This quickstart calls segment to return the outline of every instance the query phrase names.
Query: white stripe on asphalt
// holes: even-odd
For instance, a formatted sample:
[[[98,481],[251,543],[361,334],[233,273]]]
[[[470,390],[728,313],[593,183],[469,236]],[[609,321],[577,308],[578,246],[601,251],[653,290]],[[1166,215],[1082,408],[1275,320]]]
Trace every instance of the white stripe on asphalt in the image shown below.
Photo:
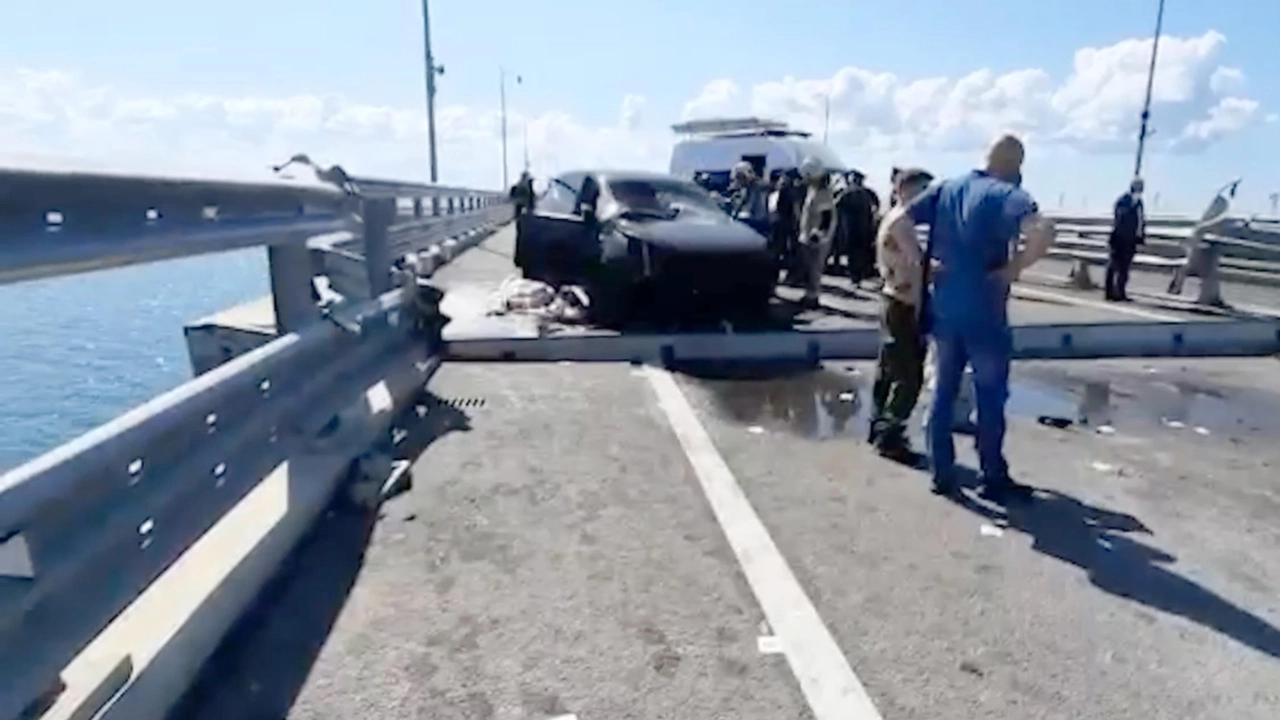
[[[1086,299],[1039,289],[1034,289],[1021,285],[1014,287],[1014,297],[1020,296],[1029,298],[1054,300],[1078,306],[1110,312],[1120,313],[1157,321],[1176,322],[1185,322],[1184,318],[1116,303],[1110,303]]]
[[[867,693],[746,496],[671,374],[662,368],[647,367],[647,374],[658,400],[700,482],[709,503],[780,646],[816,720],[883,720]]]

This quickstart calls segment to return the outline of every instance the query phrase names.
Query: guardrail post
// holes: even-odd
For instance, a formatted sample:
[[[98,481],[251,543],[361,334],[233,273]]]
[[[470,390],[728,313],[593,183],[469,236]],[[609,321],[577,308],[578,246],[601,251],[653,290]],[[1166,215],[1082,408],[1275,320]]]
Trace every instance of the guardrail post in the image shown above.
[[[314,283],[314,264],[310,249],[303,245],[282,245],[268,247],[269,272],[272,290],[272,296],[277,332],[282,335],[296,330],[318,319],[320,315],[316,300]]]
[[[364,225],[365,260],[370,296],[377,297],[391,289],[391,263],[389,241],[389,229],[396,215],[396,202],[394,198],[365,199],[362,204],[362,213]]]

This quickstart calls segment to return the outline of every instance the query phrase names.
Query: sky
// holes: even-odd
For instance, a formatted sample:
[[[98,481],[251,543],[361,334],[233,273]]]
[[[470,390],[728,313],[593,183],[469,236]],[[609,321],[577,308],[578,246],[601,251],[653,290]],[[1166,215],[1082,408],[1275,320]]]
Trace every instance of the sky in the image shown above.
[[[924,165],[938,174],[958,173],[980,164],[984,147],[1000,131],[1017,131],[1027,142],[1026,185],[1047,209],[1105,209],[1131,178],[1158,0],[915,0],[910,3],[729,0],[538,0],[434,0],[431,6],[431,47],[443,70],[436,99],[441,183],[491,188],[502,186],[500,68],[505,68],[510,178],[519,173],[527,149],[533,173],[542,176],[579,167],[667,168],[672,144],[671,123],[698,117],[752,114],[779,119],[822,136],[829,102],[828,143],[882,188],[892,164]],[[228,177],[265,177],[271,166],[300,151],[358,174],[417,180],[427,177],[422,5],[420,0],[224,0],[196,3],[177,0],[44,0],[0,3],[0,164]],[[1270,194],[1280,189],[1280,75],[1274,72],[1280,3],[1273,0],[1168,0],[1154,90],[1151,137],[1144,167],[1150,212],[1199,212],[1221,184],[1242,176],[1237,206],[1248,212],[1269,212]]]

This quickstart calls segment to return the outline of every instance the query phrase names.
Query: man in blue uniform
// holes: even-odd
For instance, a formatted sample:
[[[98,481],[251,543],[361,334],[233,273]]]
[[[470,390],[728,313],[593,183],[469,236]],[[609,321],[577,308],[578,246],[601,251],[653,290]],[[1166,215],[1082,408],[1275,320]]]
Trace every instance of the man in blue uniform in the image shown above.
[[[1108,301],[1122,302],[1128,301],[1127,288],[1131,266],[1139,246],[1144,242],[1145,218],[1142,196],[1144,183],[1141,178],[1134,178],[1127,193],[1121,195],[1114,205],[1114,224],[1109,239],[1109,260],[1106,271],[1105,296]]]
[[[929,446],[933,468],[934,491],[947,495],[956,491],[955,452],[952,435],[954,408],[966,365],[973,366],[978,425],[977,442],[984,497],[998,501],[1031,499],[1032,489],[1011,479],[1003,451],[1012,339],[1007,310],[1010,286],[1025,269],[1046,253],[1054,238],[1051,224],[1040,215],[1036,202],[1019,186],[1025,150],[1018,138],[1004,135],[990,147],[986,168],[934,184],[908,204],[894,208],[890,230],[900,244],[914,241],[914,225],[930,225],[928,259],[931,264],[932,296],[926,303],[926,324],[934,338],[936,353],[936,387],[931,411]],[[1021,251],[1015,247],[1020,235],[1027,239]]]

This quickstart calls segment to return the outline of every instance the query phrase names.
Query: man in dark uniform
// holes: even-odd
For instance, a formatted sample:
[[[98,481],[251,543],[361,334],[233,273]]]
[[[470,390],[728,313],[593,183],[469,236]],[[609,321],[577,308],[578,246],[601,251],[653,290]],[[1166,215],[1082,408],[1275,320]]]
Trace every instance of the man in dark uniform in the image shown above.
[[[1129,191],[1118,198],[1114,206],[1114,224],[1109,239],[1109,260],[1106,272],[1105,287],[1105,296],[1108,301],[1121,302],[1128,301],[1127,291],[1130,269],[1138,248],[1144,242],[1145,222],[1142,194],[1144,186],[1142,178],[1133,178]]]
[[[848,187],[841,197],[842,207],[838,207],[838,216],[844,229],[840,232],[845,238],[849,277],[856,283],[875,275],[875,253],[876,217],[879,211],[879,199],[875,192],[864,185],[865,175],[859,171],[854,171],[850,174]]]

